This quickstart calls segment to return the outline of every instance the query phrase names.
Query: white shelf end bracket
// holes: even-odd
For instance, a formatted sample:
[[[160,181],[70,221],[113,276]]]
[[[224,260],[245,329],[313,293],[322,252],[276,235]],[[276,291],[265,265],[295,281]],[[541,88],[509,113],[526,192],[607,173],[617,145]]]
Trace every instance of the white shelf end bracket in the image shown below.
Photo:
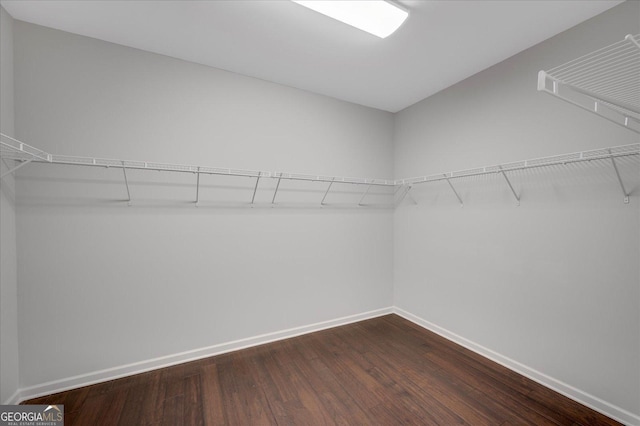
[[[611,161],[614,169],[621,189],[624,197],[624,200],[623,198],[625,204],[629,204],[629,195],[626,190],[624,186],[624,184],[618,169],[614,156],[611,156]],[[609,154],[611,154],[611,150],[609,150]]]
[[[400,197],[398,199],[394,204],[395,206],[399,206],[408,194],[412,187],[411,185],[406,185],[401,193]]]
[[[33,159],[28,159],[30,160],[25,160],[23,161],[19,164],[7,171],[1,175],[0,174],[0,179],[1,179],[10,174],[12,174],[19,169],[33,161]]]
[[[275,202],[276,196],[278,191],[282,176],[282,173],[280,173],[278,178],[274,193],[273,195],[271,205],[275,204]]]
[[[370,188],[371,188],[371,184],[369,184],[361,197],[358,203],[358,206],[363,206],[363,202],[365,198],[369,192]]]
[[[333,178],[331,182],[329,184],[322,199],[321,204],[321,205],[325,205],[325,200],[335,180],[335,178]]]
[[[509,187],[513,195],[516,200],[516,205],[520,207],[520,198],[513,187],[508,177],[504,171],[501,166],[499,168],[501,173]]]
[[[566,84],[543,71],[539,71],[538,76],[538,91],[545,92],[571,104],[597,115],[607,120],[637,133],[640,133],[640,121],[639,119],[610,106],[608,104],[622,104],[619,102],[614,102],[610,99],[596,94],[572,85]],[[623,102],[622,105],[632,113],[638,113],[637,109],[632,105]],[[610,101],[604,104],[603,101]],[[548,87],[550,82],[551,87]]]
[[[131,206],[131,197],[129,185],[127,177],[126,169],[124,160],[123,162],[122,160],[122,168],[124,176],[125,186],[126,184],[127,196],[128,197],[127,202],[128,206]]]
[[[261,175],[260,172],[259,172],[257,177],[253,193],[251,201],[252,206],[254,204],[255,198],[259,183]]]
[[[455,188],[450,181],[449,176],[448,178],[447,174],[444,174],[443,176],[454,193],[459,202],[461,206],[461,208],[465,206],[464,205],[463,201],[458,193]]]
[[[200,177],[200,168],[198,165],[196,174],[197,176],[196,189],[196,193],[195,206],[198,207],[199,205],[199,195]]]

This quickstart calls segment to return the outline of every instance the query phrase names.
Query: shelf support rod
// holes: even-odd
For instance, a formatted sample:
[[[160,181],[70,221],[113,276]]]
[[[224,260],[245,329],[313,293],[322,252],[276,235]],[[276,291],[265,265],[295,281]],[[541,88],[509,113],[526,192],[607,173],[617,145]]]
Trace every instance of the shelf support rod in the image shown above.
[[[326,190],[321,202],[321,205],[325,205],[325,200],[335,180],[335,178],[332,178],[332,180],[329,184],[327,190]]]
[[[412,186],[408,184],[395,204],[396,206],[400,204],[401,203],[412,188]]]
[[[122,161],[122,168],[124,176],[125,183],[127,191],[128,200],[127,200],[129,207],[131,204],[131,197],[130,190],[129,186],[126,172],[125,163],[126,162]]]
[[[258,186],[260,179],[260,172],[259,172],[257,177],[256,182],[253,193],[251,201],[251,204],[254,204],[256,194]]]
[[[624,203],[627,204],[629,203],[629,194],[626,192],[623,181],[619,172],[614,156],[611,156],[611,160],[621,189],[624,196]],[[611,150],[609,148],[609,154],[611,154]]]
[[[499,168],[502,175],[506,181],[513,195],[516,200],[517,204],[517,206],[520,206],[520,198],[514,189],[509,179],[504,171],[501,166]]]
[[[282,176],[282,174],[281,172],[278,178],[275,190],[273,196],[271,205],[275,204],[275,202],[276,196],[278,191]]]
[[[369,184],[366,189],[358,203],[359,206],[363,206],[362,202],[363,202],[369,191],[371,187],[371,184]]]
[[[450,181],[449,177],[445,174],[444,173],[444,177],[447,182],[454,193],[459,202],[462,208],[464,206],[463,202],[460,196]]]
[[[200,166],[198,166],[196,176],[197,174],[196,193],[195,206],[198,207],[199,199],[199,193],[200,175]]]
[[[33,160],[34,159],[30,159],[22,162],[4,173],[0,176],[0,179],[3,178],[8,175],[13,173],[24,166],[32,162]]]

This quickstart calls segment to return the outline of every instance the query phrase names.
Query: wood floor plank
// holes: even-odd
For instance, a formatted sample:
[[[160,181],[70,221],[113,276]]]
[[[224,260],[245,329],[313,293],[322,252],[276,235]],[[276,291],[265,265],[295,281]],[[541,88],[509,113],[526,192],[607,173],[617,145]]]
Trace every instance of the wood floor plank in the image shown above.
[[[398,398],[398,390],[390,391],[385,388],[384,384],[376,380],[360,363],[353,355],[349,348],[334,336],[330,339],[323,336],[322,340],[327,347],[324,357],[329,358],[333,354],[333,368],[337,370],[344,382],[349,383],[349,391],[370,410],[375,406],[379,422],[386,424],[393,424],[399,421],[418,423],[428,418],[439,424],[459,424],[461,419],[454,413],[431,399],[421,401],[421,404],[400,404]]]
[[[81,410],[78,411],[76,416],[73,421],[77,425],[90,425],[103,426],[117,425],[128,394],[128,389],[119,389],[110,393],[106,393],[101,391],[88,398],[83,405]]]
[[[63,402],[65,413],[75,413],[81,408],[89,393],[89,387],[83,387],[78,389],[67,392],[65,398]]]
[[[423,357],[422,350],[412,353],[398,350],[393,346],[383,348],[383,352],[367,350],[359,357],[358,362],[379,375],[384,375],[382,380],[391,381],[396,387],[400,386],[394,381],[401,377],[403,385],[399,388],[405,392],[410,392],[412,399],[423,401],[432,400],[439,403],[439,407],[457,407],[455,415],[467,423],[475,425],[489,425],[497,423],[495,419],[472,406],[466,404],[465,398],[446,380],[441,380],[423,368],[424,364],[410,365],[406,361],[419,359]],[[365,334],[359,339],[369,343],[365,347],[372,348],[377,341]],[[355,330],[343,334],[346,343],[352,341],[359,332]],[[403,363],[390,362],[390,359],[399,359],[403,359]],[[402,398],[399,394],[396,398]]]
[[[457,377],[471,384],[475,389],[486,393],[487,389],[492,390],[492,395],[503,404],[510,405],[516,405],[520,409],[514,411],[527,412],[527,418],[534,419],[536,424],[552,424],[571,425],[574,419],[566,416],[561,412],[551,409],[546,404],[540,404],[528,397],[534,390],[540,387],[548,391],[548,389],[522,376],[515,377],[515,373],[502,366],[459,346],[455,345],[440,336],[434,335],[432,343],[434,350],[425,356],[448,373],[446,375]],[[554,392],[556,398],[566,398]],[[423,334],[431,332],[423,330]],[[395,317],[393,321],[399,321]]]
[[[338,425],[367,424],[392,425],[400,424],[439,425],[463,424],[480,425],[564,425],[569,426],[614,425],[618,423],[506,368],[395,315],[385,316],[259,346],[26,401],[35,404],[64,404],[66,425],[260,425]]]
[[[494,379],[489,376],[484,376],[476,370],[469,366],[462,363],[457,363],[448,358],[435,354],[429,354],[428,357],[450,375],[463,380],[477,391],[487,393],[500,403],[523,414],[525,418],[535,420],[535,424],[549,424],[570,425],[571,421],[558,414],[554,411],[546,407],[535,404],[524,396],[513,392],[507,386],[503,386]]]
[[[184,395],[184,424],[187,426],[200,426],[204,425],[203,405],[202,402],[201,378],[199,374],[191,375],[185,378]]]
[[[255,381],[255,379],[251,374],[247,355],[251,350],[245,352],[218,365],[218,371],[222,394],[224,399],[224,405],[230,424],[254,424],[271,425],[277,423],[267,401],[266,401],[262,390]]]
[[[593,410],[584,410],[581,406],[576,404],[571,400],[548,389],[543,390],[538,390],[531,392],[527,397],[541,405],[553,407],[553,410],[560,413],[566,417],[574,420],[575,424],[579,424],[584,426],[597,425],[617,425],[617,422]]]
[[[392,317],[387,320],[394,325],[397,332],[403,332],[414,333],[417,339],[425,339],[425,334],[429,335],[428,341],[432,352],[438,353],[453,359],[459,359],[463,362],[472,366],[486,375],[493,378],[507,386],[513,391],[526,395],[535,389],[538,384],[506,368],[459,345],[454,344],[446,339],[436,334],[423,329],[414,330],[411,326],[415,325],[397,316]],[[404,338],[409,338],[405,334]]]
[[[327,408],[334,421],[333,424],[370,424],[376,419],[372,416],[368,415],[356,399],[346,390],[336,372],[306,343],[295,345],[296,350],[299,355],[297,365],[301,372],[315,391],[319,399]]]
[[[163,405],[163,417],[161,425],[164,426],[184,426],[184,395],[176,395],[164,400]]]
[[[165,399],[166,384],[161,381],[163,370],[155,370],[148,377],[144,393],[145,393],[143,401],[140,407],[140,411],[145,414],[142,416],[143,424],[159,424],[162,420],[164,406],[163,402]]]
[[[280,343],[281,350],[271,353],[271,358],[276,362],[279,367],[274,370],[273,377],[280,377],[287,375],[289,379],[286,383],[280,383],[276,386],[296,389],[294,400],[286,401],[287,406],[292,407],[291,411],[293,424],[308,424],[316,422],[322,424],[335,424],[333,412],[322,401],[314,387],[299,367],[299,354],[295,349],[294,345],[289,341],[284,341]]]
[[[118,425],[122,426],[138,424],[144,424],[146,420],[142,417],[144,413],[140,409],[143,405],[146,396],[147,386],[146,384],[140,384],[129,388],[129,396],[125,402],[118,424]],[[65,410],[66,412],[66,405]]]
[[[213,363],[201,368],[200,379],[201,395],[204,425],[222,425],[231,424],[228,420],[220,387],[221,385],[218,375],[217,364]]]

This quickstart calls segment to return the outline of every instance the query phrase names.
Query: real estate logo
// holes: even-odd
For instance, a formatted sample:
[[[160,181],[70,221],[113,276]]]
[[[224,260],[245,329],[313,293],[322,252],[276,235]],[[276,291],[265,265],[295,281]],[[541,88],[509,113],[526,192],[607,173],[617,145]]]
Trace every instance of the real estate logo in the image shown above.
[[[0,405],[0,426],[64,426],[64,405]]]

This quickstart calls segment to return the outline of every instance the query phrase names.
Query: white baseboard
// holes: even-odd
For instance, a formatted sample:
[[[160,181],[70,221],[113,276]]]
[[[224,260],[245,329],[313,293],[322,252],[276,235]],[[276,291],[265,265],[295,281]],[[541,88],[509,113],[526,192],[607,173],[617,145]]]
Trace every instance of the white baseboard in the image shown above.
[[[170,355],[88,373],[19,389],[11,398],[15,403],[34,398],[124,377],[195,360],[264,344],[356,322],[389,314],[393,312],[393,308],[389,307],[312,324],[260,335]]]
[[[640,425],[640,416],[634,414],[621,408],[563,382],[547,375],[478,344],[404,310],[395,306],[392,312],[453,342],[518,373],[588,407],[624,424],[636,426]]]

